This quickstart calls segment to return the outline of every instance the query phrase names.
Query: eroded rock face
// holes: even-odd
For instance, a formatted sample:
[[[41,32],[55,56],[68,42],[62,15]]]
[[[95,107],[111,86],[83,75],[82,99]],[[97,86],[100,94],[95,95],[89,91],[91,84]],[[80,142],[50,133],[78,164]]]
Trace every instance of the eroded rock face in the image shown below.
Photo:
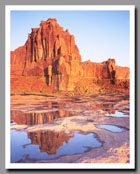
[[[116,65],[116,61],[113,57],[113,59],[109,58],[108,60],[101,63],[96,63],[89,61],[83,62],[82,65],[83,72],[83,76],[92,77],[102,79],[129,79],[129,68],[127,67],[121,67]]]
[[[41,21],[40,27],[38,28],[32,28],[32,33],[28,35],[28,39],[23,47],[18,48],[18,49],[13,52],[11,52],[11,74],[17,75],[32,76],[46,76],[46,80],[49,86],[53,86],[56,90],[61,90],[66,89],[70,87],[69,80],[70,79],[74,76],[79,76],[80,74],[80,69],[81,57],[79,53],[79,51],[76,45],[75,44],[75,40],[74,36],[70,34],[68,30],[64,31],[62,27],[60,27],[57,23],[56,19],[49,19],[46,21]]]
[[[56,19],[49,18],[47,21],[41,21],[39,28],[32,28],[31,34],[28,34],[28,38],[24,46],[18,48],[14,51],[11,52],[11,71],[12,79],[16,79],[12,76],[22,76],[26,78],[31,77],[45,77],[46,81],[46,85],[54,90],[74,90],[78,81],[89,78],[105,79],[109,79],[113,80],[118,79],[129,79],[129,68],[120,67],[116,66],[116,60],[111,58],[106,61],[102,63],[96,63],[88,61],[82,63],[80,54],[78,49],[76,45],[74,36],[69,33],[68,28],[65,32],[62,27],[58,24]],[[23,78],[19,78],[21,85],[16,85],[21,87]],[[13,85],[16,83],[13,80],[12,89],[17,87]],[[41,88],[38,83],[38,88]]]
[[[69,62],[70,62],[71,57],[75,57],[76,60],[80,61],[81,59],[77,46],[75,45],[74,36],[69,34],[68,30],[64,31],[62,27],[60,27],[57,23],[56,19],[49,19],[46,21],[41,21],[40,28],[32,28],[32,33],[28,35],[28,39],[25,45],[26,47],[27,52],[26,63],[28,65],[33,62],[45,61],[46,64],[51,64],[55,62],[60,56],[65,56],[66,61]]]
[[[115,59],[113,59],[109,58],[108,61],[103,62],[103,66],[104,64],[103,69],[103,73],[102,73],[105,78],[114,79],[116,78],[116,63]],[[107,73],[107,77],[106,75]]]
[[[23,74],[24,66],[25,66],[26,56],[26,50],[25,46],[23,46],[18,48],[14,51],[11,51],[11,75],[15,75],[18,76]]]

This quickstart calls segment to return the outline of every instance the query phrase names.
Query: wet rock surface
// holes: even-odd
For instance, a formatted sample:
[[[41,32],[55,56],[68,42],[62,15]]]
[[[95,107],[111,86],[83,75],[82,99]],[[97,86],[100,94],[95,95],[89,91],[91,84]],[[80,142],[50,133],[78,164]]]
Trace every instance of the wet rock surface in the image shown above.
[[[15,162],[24,162],[22,163],[31,162],[48,162],[46,163],[53,162],[86,162],[84,163],[90,162],[125,163],[129,162],[129,93],[119,93],[115,94],[84,96],[61,96],[29,95],[15,95],[11,96],[11,131],[15,131],[15,135],[19,131],[27,134],[25,143],[19,145],[24,148],[24,150],[21,158],[14,161]],[[64,150],[65,142],[69,146],[72,139],[77,142],[74,146],[83,139],[86,134],[88,138],[91,132],[92,134],[88,140],[91,144],[83,151],[76,151],[70,154],[67,152],[70,151],[65,149],[65,153],[57,153]],[[32,155],[26,151],[26,147],[30,147],[32,149],[33,145],[38,152],[38,154],[47,153],[48,157],[44,157]],[[126,131],[113,131],[105,129],[99,127],[99,125],[111,125],[115,127],[119,128]],[[95,135],[96,140],[101,143],[100,146],[95,147],[93,146],[94,142],[93,135]],[[60,155],[54,155],[51,159],[50,155],[55,153]],[[75,131],[79,131],[79,133],[75,135]],[[127,117],[122,114],[123,113],[127,114]],[[38,151],[36,148],[39,146]],[[112,113],[115,116],[111,116]],[[110,114],[109,116],[105,114]],[[83,136],[83,138],[79,138]]]

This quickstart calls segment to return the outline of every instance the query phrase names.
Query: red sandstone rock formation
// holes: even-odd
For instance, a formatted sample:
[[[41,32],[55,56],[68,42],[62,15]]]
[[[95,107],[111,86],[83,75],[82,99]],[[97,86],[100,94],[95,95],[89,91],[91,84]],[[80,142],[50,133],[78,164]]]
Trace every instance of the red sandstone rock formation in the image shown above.
[[[115,59],[110,59],[102,63],[96,63],[88,61],[82,63],[80,54],[75,42],[74,36],[70,34],[68,30],[64,31],[62,27],[57,23],[56,19],[49,19],[46,21],[41,21],[40,28],[32,28],[31,34],[28,34],[28,38],[24,46],[18,48],[14,51],[11,52],[11,90],[17,89],[19,90],[23,88],[31,90],[31,88],[38,91],[47,89],[47,91],[51,89],[56,90],[74,90],[78,81],[82,80],[85,84],[85,80],[90,78],[99,79],[108,79],[113,80],[113,84],[116,79],[129,79],[129,68],[116,66]],[[36,83],[35,87],[33,84]]]
[[[76,45],[75,44],[74,36],[69,34],[68,30],[64,31],[62,27],[60,27],[57,23],[56,19],[49,19],[46,21],[41,21],[40,28],[32,28],[32,33],[28,35],[28,39],[23,47],[21,47],[17,49],[13,52],[11,52],[11,75],[37,76],[45,76],[47,84],[57,90],[61,90],[69,88],[73,85],[69,83],[69,78],[72,82],[73,80],[73,76],[79,76],[80,74],[80,69],[81,57],[79,53],[79,51]]]
[[[115,59],[113,59],[109,58],[108,60],[101,63],[96,63],[88,61],[82,63],[83,74],[84,76],[97,78],[104,79],[129,79],[129,68],[127,67],[121,67],[116,65],[116,63]]]

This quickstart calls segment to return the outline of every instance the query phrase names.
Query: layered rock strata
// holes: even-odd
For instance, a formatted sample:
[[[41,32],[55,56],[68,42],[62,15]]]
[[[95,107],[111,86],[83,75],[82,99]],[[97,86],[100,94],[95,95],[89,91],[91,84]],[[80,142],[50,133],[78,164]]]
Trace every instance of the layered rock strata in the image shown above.
[[[25,44],[14,51],[11,51],[11,90],[26,88],[31,90],[32,88],[38,91],[41,90],[49,90],[49,89],[58,91],[59,90],[74,90],[78,81],[85,81],[85,79],[110,79],[114,84],[116,79],[129,79],[129,68],[116,66],[115,59],[110,59],[102,63],[96,63],[88,61],[84,62],[81,62],[81,57],[78,48],[75,43],[75,37],[69,33],[68,28],[65,32],[62,27],[58,24],[56,19],[49,18],[47,21],[41,21],[40,28],[32,28],[32,33],[28,34],[28,38]],[[34,87],[33,83],[37,85],[37,87]]]

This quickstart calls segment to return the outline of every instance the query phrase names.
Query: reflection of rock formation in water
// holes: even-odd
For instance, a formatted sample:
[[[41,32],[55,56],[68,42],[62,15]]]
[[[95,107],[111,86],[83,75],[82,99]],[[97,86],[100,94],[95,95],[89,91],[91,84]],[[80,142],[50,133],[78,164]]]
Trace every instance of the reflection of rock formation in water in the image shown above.
[[[94,104],[96,105],[92,105],[92,110],[96,110],[101,109],[107,113],[111,114],[115,114],[116,111],[113,107],[115,106],[112,104]]]
[[[102,104],[103,110],[104,111],[106,111],[106,113],[113,114],[115,114],[116,110],[113,108],[113,104]]]
[[[60,146],[62,146],[64,142],[68,143],[69,139],[73,137],[74,136],[67,136],[65,135],[61,132],[56,132],[49,131],[45,132],[28,132],[28,138],[32,139],[31,140],[31,144],[38,145],[39,145],[39,148],[41,152],[46,152],[50,155],[55,155],[57,150],[58,150]]]
[[[46,105],[46,107],[50,109],[54,107],[55,109],[55,106],[58,110],[59,111],[55,111],[46,113],[25,113],[18,111],[11,111],[11,121],[13,121],[17,124],[33,125],[38,124],[44,124],[60,118],[67,117],[69,117],[73,115],[78,115],[81,113],[74,111],[69,111],[61,109],[64,108],[64,105],[61,106],[61,103],[60,106],[58,103],[51,103],[51,104],[47,102]],[[91,109],[92,111],[95,110],[101,109],[107,113],[111,114],[115,114],[115,109],[113,109],[113,104],[93,104]],[[58,104],[59,106],[59,108],[58,109]],[[82,107],[82,106],[83,105],[79,106]]]
[[[70,115],[71,114],[67,111],[63,110],[60,110],[58,111],[46,113],[24,113],[23,115],[23,113],[19,115],[11,115],[11,121],[12,119],[15,123],[20,124],[32,125],[39,124],[44,124],[54,120],[58,120],[56,119],[64,117],[69,117]]]
[[[111,114],[115,114],[116,112],[116,110],[114,109],[105,109],[106,113]]]

